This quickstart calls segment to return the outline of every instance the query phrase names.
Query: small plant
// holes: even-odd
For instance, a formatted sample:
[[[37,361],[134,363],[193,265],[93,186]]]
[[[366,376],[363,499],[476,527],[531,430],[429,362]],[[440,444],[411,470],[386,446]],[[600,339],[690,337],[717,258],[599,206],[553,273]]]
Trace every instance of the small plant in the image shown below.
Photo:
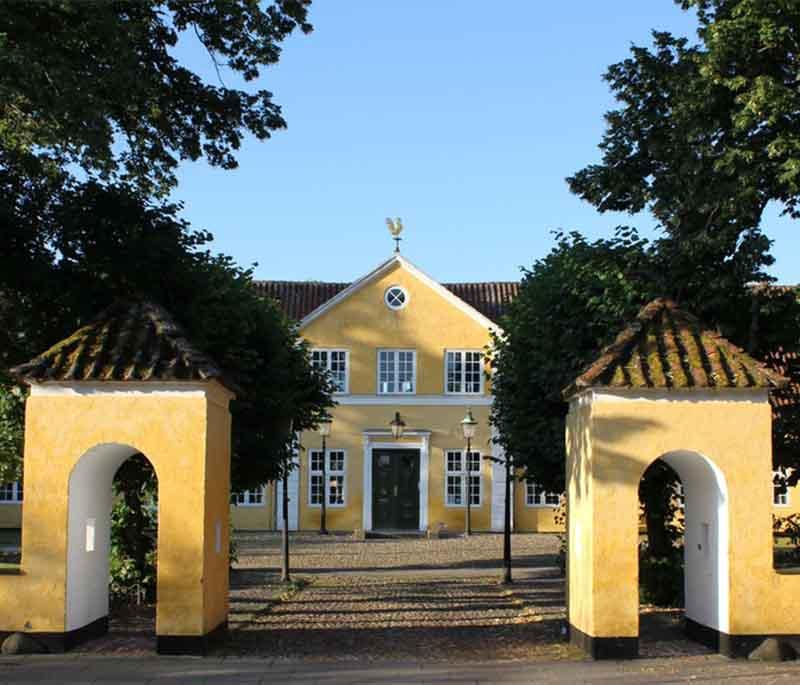
[[[683,547],[675,547],[669,555],[661,557],[653,557],[648,554],[647,547],[643,545],[640,549],[639,570],[639,579],[640,599],[641,603],[664,607],[682,607],[684,603],[684,562]]]

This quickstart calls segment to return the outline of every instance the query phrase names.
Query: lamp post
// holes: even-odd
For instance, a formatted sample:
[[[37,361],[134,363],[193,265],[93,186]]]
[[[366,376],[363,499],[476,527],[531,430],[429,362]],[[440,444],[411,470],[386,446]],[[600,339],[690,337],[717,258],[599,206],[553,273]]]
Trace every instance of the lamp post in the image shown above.
[[[471,469],[470,459],[471,445],[471,441],[474,437],[476,432],[477,422],[474,418],[469,407],[466,414],[461,424],[463,435],[467,442],[465,459],[466,471],[466,507],[465,536],[471,536]]]
[[[318,431],[322,439],[322,473],[321,484],[322,488],[321,499],[321,516],[319,533],[326,536],[328,533],[326,526],[326,514],[327,484],[326,469],[327,461],[326,440],[331,431],[332,418],[326,413],[320,420],[318,426]]]
[[[406,424],[402,419],[399,412],[396,412],[393,420],[389,424],[392,432],[393,438],[396,440],[402,437]]]

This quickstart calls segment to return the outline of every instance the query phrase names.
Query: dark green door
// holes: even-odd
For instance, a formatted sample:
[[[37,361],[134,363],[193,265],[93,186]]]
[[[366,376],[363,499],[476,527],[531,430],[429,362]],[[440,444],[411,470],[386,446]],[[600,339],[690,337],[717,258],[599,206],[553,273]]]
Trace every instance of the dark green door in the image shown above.
[[[419,450],[385,449],[373,451],[373,530],[417,530],[419,526],[419,467],[420,457]]]

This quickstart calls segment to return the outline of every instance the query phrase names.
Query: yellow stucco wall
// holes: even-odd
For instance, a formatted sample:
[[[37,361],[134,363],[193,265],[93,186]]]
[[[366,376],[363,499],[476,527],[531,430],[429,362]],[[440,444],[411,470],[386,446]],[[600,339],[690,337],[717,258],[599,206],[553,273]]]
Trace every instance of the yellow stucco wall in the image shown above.
[[[370,428],[388,429],[388,423],[393,417],[392,406],[362,406],[342,405],[333,410],[332,432],[326,443],[329,449],[342,449],[346,451],[345,507],[327,507],[326,515],[327,525],[330,530],[350,531],[362,527],[364,464],[364,450],[363,431]],[[450,450],[463,450],[465,446],[460,426],[465,408],[458,406],[402,406],[401,414],[409,430],[431,430],[430,440],[428,501],[429,527],[435,529],[441,524],[454,531],[463,531],[465,511],[464,507],[445,507],[445,451]],[[319,529],[320,507],[309,507],[308,450],[321,448],[320,437],[312,432],[301,435],[301,444],[305,448],[301,455],[300,481],[300,528],[304,530]],[[473,529],[477,531],[490,529],[491,493],[491,463],[484,459],[481,464],[482,488],[481,506],[473,506],[471,514]],[[488,419],[489,407],[473,407],[473,415],[480,425],[471,448],[485,455],[490,453]],[[401,448],[417,441],[414,436],[394,442],[391,437],[377,439],[381,443],[390,443]]]
[[[387,271],[301,329],[301,335],[315,347],[346,348],[350,353],[350,394],[373,395],[377,394],[377,350],[381,348],[417,349],[417,395],[442,394],[444,390],[444,349],[482,349],[490,342],[486,328],[449,302],[427,284],[398,264]],[[394,311],[385,306],[383,297],[387,289],[394,285],[400,285],[406,289],[410,296],[409,304],[402,310]]]
[[[703,455],[721,470],[728,486],[729,550],[729,632],[735,635],[800,634],[800,604],[793,599],[800,595],[800,576],[778,574],[773,568],[771,457],[771,410],[765,394],[738,392],[680,400],[606,400],[579,408],[573,400],[568,426],[568,489],[570,497],[570,623],[591,636],[635,637],[638,633],[638,501],[637,492],[640,479],[649,463],[666,453],[684,449]]]
[[[216,521],[222,524],[223,545],[227,542],[229,437],[220,435],[226,428],[228,392],[215,382],[204,384],[207,391],[158,395],[123,392],[30,397],[27,401],[24,456],[25,508],[23,519],[21,575],[0,577],[0,630],[39,632],[63,632],[66,628],[68,485],[73,467],[90,449],[103,444],[121,444],[143,453],[152,463],[159,482],[158,547],[158,598],[156,630],[159,635],[196,636],[205,634],[220,621],[228,597],[227,546],[218,555],[214,549]],[[211,599],[215,593],[223,598]]]
[[[230,505],[230,512],[231,520],[234,530],[271,530],[275,528],[275,499],[274,495],[275,489],[274,483],[270,483],[265,487],[264,502],[259,505]]]

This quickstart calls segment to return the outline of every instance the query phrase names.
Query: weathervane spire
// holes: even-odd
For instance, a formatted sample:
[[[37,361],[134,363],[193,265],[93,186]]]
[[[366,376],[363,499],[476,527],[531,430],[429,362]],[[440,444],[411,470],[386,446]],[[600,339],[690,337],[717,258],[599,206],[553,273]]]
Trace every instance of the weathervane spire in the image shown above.
[[[400,254],[400,242],[402,239],[400,236],[403,230],[403,226],[401,218],[397,217],[394,221],[390,218],[386,218],[386,224],[396,244],[394,252]]]

